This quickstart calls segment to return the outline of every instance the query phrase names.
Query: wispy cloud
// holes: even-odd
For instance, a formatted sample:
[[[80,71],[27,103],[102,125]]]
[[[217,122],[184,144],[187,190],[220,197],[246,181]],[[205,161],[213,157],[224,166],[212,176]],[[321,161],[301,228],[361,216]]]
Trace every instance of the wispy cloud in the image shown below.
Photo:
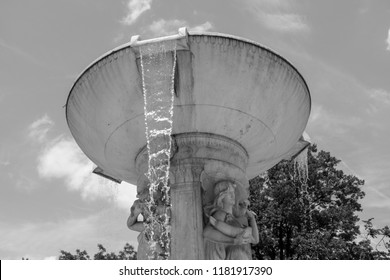
[[[245,3],[247,4],[248,8],[253,14],[263,25],[269,29],[281,32],[306,32],[311,30],[304,16],[296,12],[298,5],[295,1],[279,0],[246,0]]]
[[[162,19],[155,21],[149,26],[149,30],[152,34],[150,35],[159,36],[163,36],[175,34],[180,27],[184,27],[187,26],[190,31],[203,32],[208,31],[214,28],[213,24],[211,22],[207,21],[205,23],[190,27],[188,27],[188,22],[184,20],[175,19],[169,20]]]
[[[367,88],[366,93],[369,98],[369,102],[367,102],[367,106],[366,111],[368,114],[373,116],[379,113],[389,109],[390,101],[390,92],[380,88],[374,88],[372,89],[368,89]]]
[[[342,136],[352,129],[355,129],[361,122],[361,118],[354,116],[347,116],[339,117],[341,116],[332,112],[320,105],[313,105],[311,115],[309,121],[310,125],[320,130],[327,131],[332,131],[332,134],[336,136]]]
[[[129,0],[127,4],[127,15],[123,18],[121,22],[125,25],[131,25],[136,22],[137,19],[145,12],[150,9],[151,9],[152,0]]]
[[[370,89],[369,91],[368,89],[368,94],[373,101],[381,104],[390,105],[390,93],[383,89]]]
[[[151,35],[159,36],[163,36],[170,35],[176,33],[177,33],[178,28],[182,27],[187,25],[187,22],[183,20],[176,19],[170,20],[161,19],[156,21],[154,21],[149,27],[149,31],[153,34]]]
[[[204,23],[190,28],[190,31],[201,32],[205,32],[213,29],[214,27],[212,23],[208,21]]]
[[[3,144],[0,144],[0,165],[4,167],[9,166],[11,163],[9,159],[10,157],[9,149],[8,151],[4,146],[3,148]]]
[[[50,129],[54,126],[54,122],[51,119],[46,113],[44,116],[43,116],[39,119],[35,121],[30,125],[28,129],[29,133],[29,137],[34,141],[42,143],[47,140],[47,135]]]
[[[275,14],[269,14],[265,13],[260,16],[262,21],[267,28],[272,29],[283,32],[294,32],[309,31],[310,29],[302,16],[297,14],[289,14],[285,13]]]
[[[390,51],[390,28],[389,28],[387,37],[386,41],[387,49],[386,47],[387,51]]]
[[[29,53],[21,49],[21,48],[7,43],[0,38],[0,47],[9,51],[15,55],[32,63],[36,65],[45,67],[45,64],[41,61]]]
[[[6,166],[10,165],[10,163],[7,159],[6,161],[0,160],[0,165]]]

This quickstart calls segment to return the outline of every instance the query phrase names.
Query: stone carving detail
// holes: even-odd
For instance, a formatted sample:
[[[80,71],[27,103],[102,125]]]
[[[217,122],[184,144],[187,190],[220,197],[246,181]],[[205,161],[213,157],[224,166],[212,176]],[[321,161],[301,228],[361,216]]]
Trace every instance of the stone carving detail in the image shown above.
[[[247,209],[249,203],[246,199],[241,200],[237,203],[235,195],[235,191],[236,185],[230,181],[225,180],[217,183],[214,187],[214,200],[212,204],[205,207],[204,212],[208,220],[203,232],[205,249],[205,259],[221,260],[230,259],[230,260],[251,259],[251,254],[250,243],[256,244],[259,240],[258,231],[254,213]]]
[[[194,133],[190,134],[183,134],[175,135],[175,143],[179,146],[177,156],[176,154],[173,161],[178,160],[191,158],[196,159],[194,158],[212,159],[225,161],[235,165],[244,171],[248,163],[248,155],[246,151],[239,143],[220,135]]]
[[[200,175],[203,170],[203,164],[202,160],[195,159],[188,162],[175,161],[175,165],[171,165],[171,172],[170,174],[174,176],[174,182],[177,183],[195,182],[200,181]]]

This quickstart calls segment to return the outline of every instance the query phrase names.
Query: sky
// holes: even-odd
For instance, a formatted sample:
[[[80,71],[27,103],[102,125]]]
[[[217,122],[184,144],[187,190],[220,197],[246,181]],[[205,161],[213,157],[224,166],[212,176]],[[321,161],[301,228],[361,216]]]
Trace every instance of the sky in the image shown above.
[[[122,250],[126,242],[136,245],[136,234],[127,229],[126,220],[136,193],[134,186],[126,183],[117,185],[90,173],[94,166],[80,150],[71,135],[66,123],[64,106],[71,87],[80,73],[93,61],[106,52],[129,41],[132,35],[141,35],[142,40],[176,33],[179,27],[187,26],[189,30],[217,32],[229,34],[252,40],[272,49],[290,61],[304,77],[311,91],[312,109],[306,131],[316,145],[342,161],[339,166],[344,171],[365,180],[364,191],[367,195],[361,202],[364,211],[358,215],[364,220],[373,217],[377,226],[390,225],[390,77],[390,1],[386,0],[206,0],[117,0],[1,0],[0,5],[0,259],[56,259],[62,250],[73,252],[78,248],[87,250],[91,255],[97,252],[97,243],[103,244],[109,252]]]

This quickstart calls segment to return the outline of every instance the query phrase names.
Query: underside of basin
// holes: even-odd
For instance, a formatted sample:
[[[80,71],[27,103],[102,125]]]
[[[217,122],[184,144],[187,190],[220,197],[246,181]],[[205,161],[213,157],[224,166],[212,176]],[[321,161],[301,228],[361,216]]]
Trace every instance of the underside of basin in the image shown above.
[[[256,43],[232,36],[214,33],[190,33],[181,38],[176,53],[175,89],[173,123],[173,136],[185,133],[206,133],[224,136],[240,144],[246,151],[249,157],[246,173],[251,178],[270,168],[283,159],[292,157],[306,145],[300,138],[306,126],[310,112],[311,103],[309,90],[303,78],[289,62],[272,51]],[[138,176],[136,168],[135,159],[146,144],[143,89],[138,45],[133,42],[119,47],[101,57],[86,69],[76,81],[68,97],[66,108],[67,121],[74,138],[83,151],[99,168],[99,173],[117,180],[136,184]]]

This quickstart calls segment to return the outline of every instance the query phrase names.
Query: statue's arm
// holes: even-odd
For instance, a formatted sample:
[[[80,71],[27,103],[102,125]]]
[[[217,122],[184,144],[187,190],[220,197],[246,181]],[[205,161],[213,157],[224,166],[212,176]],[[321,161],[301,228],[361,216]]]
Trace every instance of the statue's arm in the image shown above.
[[[259,241],[259,234],[257,224],[255,217],[255,214],[251,211],[247,211],[247,215],[249,220],[249,224],[252,229],[252,235],[253,239],[251,243],[253,244],[257,244]]]
[[[141,232],[145,229],[144,228],[143,222],[136,222],[130,225],[129,224],[128,222],[128,227],[129,229],[134,231]]]
[[[203,236],[204,234],[204,237],[215,242],[223,243],[228,244],[234,244],[235,242],[235,238],[231,237],[228,236],[219,231],[210,224],[207,224],[204,229]]]
[[[234,238],[243,233],[244,229],[240,227],[238,227],[232,226],[224,222],[223,222],[225,215],[224,213],[216,213],[215,216],[216,217],[210,216],[210,224],[214,226],[217,230],[230,237],[232,237]]]
[[[138,215],[140,215],[142,211],[141,206],[141,204],[139,200],[136,200],[130,210],[130,215],[127,220],[127,225],[129,229],[134,231],[141,232],[144,230],[144,226],[142,222],[138,222],[137,219]]]

